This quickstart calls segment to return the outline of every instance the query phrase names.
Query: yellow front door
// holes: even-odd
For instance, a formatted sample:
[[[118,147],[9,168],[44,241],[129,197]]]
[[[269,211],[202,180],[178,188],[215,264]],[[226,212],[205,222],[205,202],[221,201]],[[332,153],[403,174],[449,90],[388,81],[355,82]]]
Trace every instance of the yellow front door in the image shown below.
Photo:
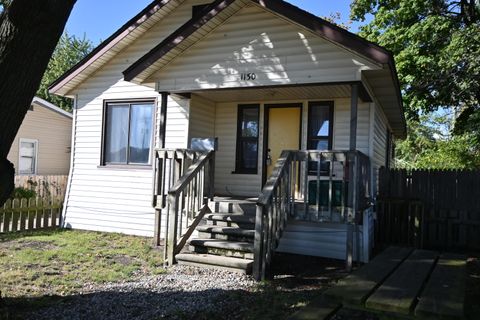
[[[277,106],[270,106],[268,109],[268,142],[267,149],[272,160],[267,165],[267,179],[271,175],[276,162],[283,150],[296,150],[300,149],[301,107],[284,107],[281,105]]]

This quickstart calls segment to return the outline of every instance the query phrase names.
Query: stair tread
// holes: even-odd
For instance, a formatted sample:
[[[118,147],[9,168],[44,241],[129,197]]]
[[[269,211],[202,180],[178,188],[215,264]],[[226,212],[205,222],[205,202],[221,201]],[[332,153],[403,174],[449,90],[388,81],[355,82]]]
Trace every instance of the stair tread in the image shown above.
[[[190,241],[190,245],[195,246],[211,247],[212,248],[221,249],[234,250],[253,253],[253,244],[248,242],[231,241],[212,239],[193,239]]]
[[[254,229],[247,229],[232,227],[210,226],[212,225],[203,225],[196,227],[197,231],[201,232],[205,232],[219,234],[232,235],[236,235],[248,237],[254,237],[255,231]]]
[[[214,213],[212,214],[206,214],[204,218],[208,220],[214,220],[230,222],[250,223],[253,224],[255,223],[255,218],[254,216],[250,216],[240,213]]]
[[[186,253],[176,255],[176,260],[180,262],[181,261],[216,266],[220,266],[229,268],[233,268],[246,270],[252,266],[253,260],[222,256],[208,254]]]

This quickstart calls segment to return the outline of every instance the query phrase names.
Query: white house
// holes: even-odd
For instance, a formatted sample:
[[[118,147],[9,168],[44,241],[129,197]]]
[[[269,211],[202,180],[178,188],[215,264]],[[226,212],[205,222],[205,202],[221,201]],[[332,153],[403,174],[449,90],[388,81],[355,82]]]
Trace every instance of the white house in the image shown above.
[[[64,222],[67,227],[153,236],[160,224],[166,226],[166,210],[152,208],[152,178],[159,169],[156,148],[188,149],[193,138],[218,138],[218,149],[215,153],[214,182],[215,196],[258,197],[272,173],[282,150],[337,150],[334,161],[330,159],[332,153],[303,153],[286,160],[305,162],[290,167],[305,184],[299,183],[286,201],[304,203],[304,211],[293,218],[283,236],[291,241],[279,242],[283,251],[338,257],[345,255],[346,226],[336,226],[332,213],[332,190],[341,199],[346,198],[346,188],[353,188],[353,182],[362,184],[363,188],[352,190],[351,194],[374,197],[376,188],[376,176],[380,166],[389,166],[394,139],[406,137],[406,126],[395,64],[391,53],[384,49],[301,9],[280,0],[156,0],[122,27],[49,88],[52,93],[73,98],[75,102],[72,146],[73,158],[64,210]],[[352,168],[345,159],[348,149],[365,155],[362,177],[347,174]],[[316,179],[326,181],[330,221],[325,221],[320,205],[321,189],[311,183]],[[307,237],[324,228],[338,229],[341,235],[338,239]],[[318,215],[314,218],[308,213],[316,203]],[[342,213],[337,218],[344,222],[349,219]],[[340,240],[334,249],[325,246]],[[220,231],[203,229],[203,233]],[[215,254],[213,249],[203,253]]]

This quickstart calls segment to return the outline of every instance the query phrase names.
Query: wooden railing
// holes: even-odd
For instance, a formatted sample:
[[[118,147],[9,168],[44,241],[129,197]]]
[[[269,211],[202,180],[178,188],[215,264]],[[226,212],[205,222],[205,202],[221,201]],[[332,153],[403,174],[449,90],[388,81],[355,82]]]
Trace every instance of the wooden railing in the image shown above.
[[[367,156],[358,151],[283,151],[257,202],[256,224],[255,229],[253,276],[258,280],[264,280],[289,218],[321,222],[325,221],[349,224],[361,223],[358,218],[362,217],[359,211],[368,207],[371,194],[370,185],[370,162]],[[326,193],[321,189],[322,183],[327,184]]]
[[[157,212],[156,219],[155,241],[160,245],[161,222],[161,214],[164,215],[165,226],[164,259],[166,265],[173,265],[175,261],[175,255],[181,251],[205,214],[209,212],[208,203],[208,198],[213,199],[214,185],[214,151],[203,153],[195,152],[188,150],[157,150],[154,184],[154,193],[153,204]]]

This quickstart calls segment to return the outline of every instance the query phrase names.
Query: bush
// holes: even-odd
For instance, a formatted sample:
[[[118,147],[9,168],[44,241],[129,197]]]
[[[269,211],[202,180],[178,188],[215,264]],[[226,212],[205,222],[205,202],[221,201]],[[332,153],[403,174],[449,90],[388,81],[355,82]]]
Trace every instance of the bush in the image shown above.
[[[20,187],[16,188],[15,188],[12,194],[11,198],[24,198],[28,199],[33,198],[37,196],[37,193],[33,190],[28,189]]]

